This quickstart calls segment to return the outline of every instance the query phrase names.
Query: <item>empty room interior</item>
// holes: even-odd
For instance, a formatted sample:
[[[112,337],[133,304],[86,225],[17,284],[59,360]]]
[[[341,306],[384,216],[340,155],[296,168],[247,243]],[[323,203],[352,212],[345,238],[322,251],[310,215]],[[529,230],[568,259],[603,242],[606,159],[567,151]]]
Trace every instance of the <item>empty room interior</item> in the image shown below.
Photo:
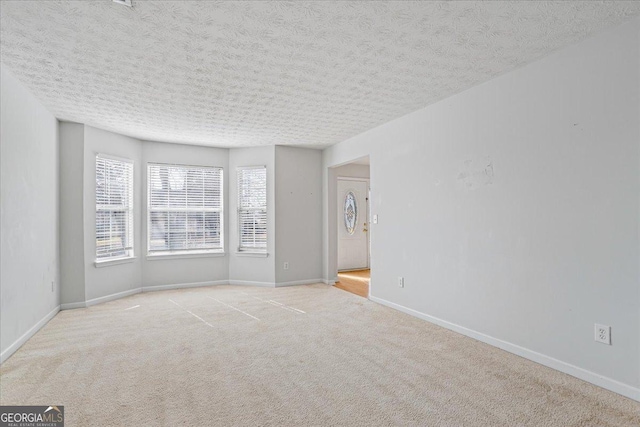
[[[58,426],[133,425],[300,426],[640,426],[640,1],[154,1],[148,0],[0,1],[1,118],[0,421],[2,426],[40,416]]]

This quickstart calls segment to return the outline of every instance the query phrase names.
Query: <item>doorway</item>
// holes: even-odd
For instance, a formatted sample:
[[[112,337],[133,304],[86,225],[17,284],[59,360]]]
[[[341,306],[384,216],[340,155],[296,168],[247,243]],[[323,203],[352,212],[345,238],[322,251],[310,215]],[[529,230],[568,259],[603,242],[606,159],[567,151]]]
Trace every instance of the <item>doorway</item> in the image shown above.
[[[337,185],[337,196],[338,234],[337,238],[338,248],[338,271],[359,270],[369,269],[369,228],[368,213],[369,183],[368,179],[338,177]]]
[[[365,298],[368,298],[369,294],[370,274],[370,269],[365,270],[347,271],[338,273],[338,280],[335,285],[335,287]]]
[[[370,219],[370,203],[371,197],[370,184],[369,159],[368,157],[334,168],[335,196],[331,197],[335,200],[334,216],[336,227],[334,232],[336,248],[336,261],[337,279],[335,287],[366,298],[369,296],[371,260],[370,251],[370,238],[371,234]]]

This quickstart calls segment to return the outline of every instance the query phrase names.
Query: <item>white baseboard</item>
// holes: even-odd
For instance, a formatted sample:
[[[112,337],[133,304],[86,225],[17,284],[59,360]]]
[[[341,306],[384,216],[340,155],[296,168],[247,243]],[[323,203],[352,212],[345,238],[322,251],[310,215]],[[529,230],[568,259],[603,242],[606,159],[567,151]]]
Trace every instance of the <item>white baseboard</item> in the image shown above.
[[[222,280],[218,281],[196,282],[190,283],[172,284],[166,285],[148,286],[142,287],[142,292],[149,292],[167,290],[187,288],[191,288],[211,286],[224,285],[230,284],[227,280]]]
[[[324,284],[332,286],[335,285],[338,280],[337,276],[336,278],[330,279],[322,279],[322,281]]]
[[[3,363],[44,326],[60,311],[60,306],[57,306],[50,312],[32,327],[0,354],[0,364]]]
[[[323,279],[310,279],[306,280],[279,283],[235,280],[225,280],[201,282],[174,284],[151,286],[146,286],[89,300],[85,302],[67,303],[61,305],[61,309],[65,310],[70,309],[83,308],[133,295],[142,292],[148,292],[177,289],[201,287],[211,286],[226,285],[252,286],[265,287],[272,287],[291,286],[318,283],[322,283]]]
[[[277,287],[302,285],[318,283],[322,283],[323,279],[307,279],[298,281],[282,282],[278,283],[270,282],[246,281],[242,280],[224,280],[204,282],[177,284],[142,287],[142,292],[176,289],[187,288],[211,286],[224,285],[250,286],[267,287]]]
[[[632,386],[556,359],[528,349],[490,336],[473,330],[423,313],[389,301],[370,295],[368,296],[370,300],[397,310],[461,334],[467,336],[548,367],[575,377],[640,402],[640,389]]]
[[[252,281],[236,280],[230,279],[228,282],[229,285],[249,286],[268,287],[275,287],[276,284],[273,282],[262,282]]]
[[[65,310],[82,308],[86,308],[86,306],[87,306],[85,302],[78,302],[74,303],[65,303],[61,304],[61,310]]]
[[[142,288],[133,289],[101,297],[92,299],[86,301],[86,307],[89,307],[98,304],[111,301],[139,293],[142,291]]]
[[[324,283],[324,279],[305,279],[307,280],[303,280],[284,282],[277,283],[276,282],[275,287],[284,287],[289,286],[306,285],[311,284]]]

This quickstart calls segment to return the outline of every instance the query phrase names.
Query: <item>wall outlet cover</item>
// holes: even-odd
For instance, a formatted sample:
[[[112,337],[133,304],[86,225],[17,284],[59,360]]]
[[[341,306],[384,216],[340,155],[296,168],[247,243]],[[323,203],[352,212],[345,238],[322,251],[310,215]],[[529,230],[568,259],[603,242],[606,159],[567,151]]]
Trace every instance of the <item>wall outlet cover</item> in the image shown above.
[[[611,327],[606,325],[595,324],[595,341],[598,342],[609,345],[611,345]]]

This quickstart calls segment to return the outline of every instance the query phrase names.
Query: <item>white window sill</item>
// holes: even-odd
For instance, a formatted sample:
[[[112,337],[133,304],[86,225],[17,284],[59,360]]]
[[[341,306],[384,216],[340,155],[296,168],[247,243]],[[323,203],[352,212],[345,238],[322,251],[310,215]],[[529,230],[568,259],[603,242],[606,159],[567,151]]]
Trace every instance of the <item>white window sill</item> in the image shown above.
[[[186,252],[182,253],[178,252],[170,253],[166,253],[150,254],[146,256],[146,259],[150,261],[157,261],[171,259],[184,259],[195,258],[218,257],[222,257],[226,256],[226,252],[221,251],[209,252]]]
[[[122,264],[134,262],[136,258],[137,257],[129,257],[125,258],[120,258],[105,260],[99,260],[101,261],[96,260],[93,265],[97,268],[105,267]]]
[[[266,252],[243,251],[242,251],[239,251],[235,252],[236,255],[242,257],[268,257],[268,253]]]

